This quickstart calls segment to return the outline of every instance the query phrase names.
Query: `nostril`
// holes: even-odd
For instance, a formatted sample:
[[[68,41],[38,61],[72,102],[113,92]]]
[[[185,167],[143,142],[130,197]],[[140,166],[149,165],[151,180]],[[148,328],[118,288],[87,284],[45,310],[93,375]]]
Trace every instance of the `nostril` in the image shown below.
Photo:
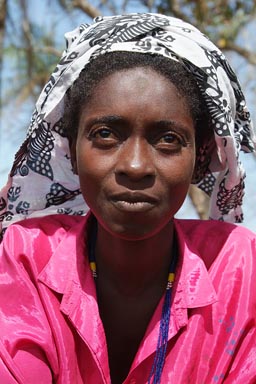
[[[119,173],[115,173],[115,175],[116,183],[125,187],[131,190],[141,190],[145,189],[150,188],[154,185],[155,181],[155,175],[151,174],[147,174],[139,177],[135,177],[128,174],[128,175],[124,172],[117,172]]]
[[[133,180],[148,179],[154,178],[155,174],[156,173],[152,170],[144,168],[137,168],[129,167],[131,168],[121,169],[123,170],[117,169],[115,173],[115,174],[121,177],[125,178],[129,178]]]

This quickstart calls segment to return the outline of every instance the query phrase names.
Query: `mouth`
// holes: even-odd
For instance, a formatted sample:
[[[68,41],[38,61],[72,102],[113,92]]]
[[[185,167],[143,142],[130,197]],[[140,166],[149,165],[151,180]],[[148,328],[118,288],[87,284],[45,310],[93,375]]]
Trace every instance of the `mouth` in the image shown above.
[[[112,204],[118,209],[122,211],[131,212],[145,212],[153,208],[157,205],[158,201],[155,197],[145,194],[137,192],[124,192],[126,193],[115,194],[117,195],[112,195],[110,201],[111,199]]]

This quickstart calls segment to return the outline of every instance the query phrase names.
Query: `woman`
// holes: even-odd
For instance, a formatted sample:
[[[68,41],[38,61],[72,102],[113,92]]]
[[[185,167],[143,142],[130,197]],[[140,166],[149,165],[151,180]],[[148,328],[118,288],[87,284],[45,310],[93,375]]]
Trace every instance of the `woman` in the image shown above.
[[[241,222],[244,173],[239,160],[239,150],[253,151],[255,143],[243,96],[235,75],[218,49],[195,28],[177,19],[153,14],[133,14],[99,19],[90,26],[83,26],[67,36],[68,46],[56,70],[40,96],[26,140],[17,155],[8,184],[2,191],[2,221],[4,230],[13,222],[3,238],[1,253],[1,357],[0,376],[4,383],[217,383],[254,383],[256,379],[255,364],[256,351],[255,336],[255,235],[246,229],[218,221],[176,220],[174,216],[182,204],[192,181],[212,195],[211,218]],[[85,218],[85,201],[90,210]],[[32,218],[19,223],[20,218]],[[52,215],[63,212],[71,215]]]

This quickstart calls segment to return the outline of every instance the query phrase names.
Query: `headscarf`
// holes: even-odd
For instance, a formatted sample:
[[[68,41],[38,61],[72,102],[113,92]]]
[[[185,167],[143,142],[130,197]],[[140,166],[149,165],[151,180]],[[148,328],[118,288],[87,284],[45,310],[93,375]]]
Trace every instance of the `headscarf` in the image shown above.
[[[195,27],[179,19],[158,14],[148,14],[144,13],[107,17],[97,17],[91,25],[84,24],[66,35],[67,46],[57,66],[38,99],[25,140],[17,153],[7,184],[0,192],[0,219],[3,229],[13,222],[26,218],[35,217],[58,213],[84,215],[88,209],[80,192],[78,177],[72,171],[68,141],[64,132],[62,118],[64,106],[64,95],[77,78],[86,65],[98,56],[108,52],[121,51],[138,52],[144,54],[157,54],[179,62],[194,76],[208,109],[215,140],[214,150],[206,145],[201,148],[197,160],[197,185],[211,196],[210,218],[238,222],[242,222],[242,212],[241,208],[244,191],[244,181],[245,173],[239,159],[239,151],[252,152],[255,147],[255,139],[244,97],[235,74],[219,49]]]

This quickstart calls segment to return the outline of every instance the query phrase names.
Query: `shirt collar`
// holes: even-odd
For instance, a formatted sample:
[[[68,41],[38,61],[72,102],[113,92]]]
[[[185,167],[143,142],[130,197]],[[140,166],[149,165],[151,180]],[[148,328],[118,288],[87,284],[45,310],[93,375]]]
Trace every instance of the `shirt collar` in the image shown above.
[[[86,217],[81,219],[69,229],[56,249],[50,259],[48,263],[39,275],[39,280],[58,293],[65,293],[71,280],[77,284],[85,286],[86,275],[80,280],[80,273],[88,275],[88,268],[84,268],[85,258],[85,252],[90,213]],[[183,229],[185,221],[179,220],[174,220],[178,240],[180,257],[176,274],[177,288],[179,300],[176,304],[181,308],[192,308],[205,306],[213,303],[217,301],[216,293],[211,281],[205,265],[201,257],[193,247],[188,235]]]
[[[179,247],[179,253],[181,256],[177,272],[177,276],[176,280],[178,283],[177,291],[182,292],[182,297],[180,297],[180,307],[187,308],[204,307],[217,301],[217,295],[212,283],[207,269],[200,254],[194,247],[188,235],[183,229],[186,221],[179,220],[175,220],[175,226]]]
[[[65,234],[46,265],[39,275],[37,279],[56,292],[63,294],[67,291],[71,283],[72,282],[76,284],[80,283],[80,275],[88,270],[84,267],[85,259],[85,253],[89,220],[90,214],[88,214],[84,217],[79,217],[79,220],[75,224],[71,221],[70,227]]]

